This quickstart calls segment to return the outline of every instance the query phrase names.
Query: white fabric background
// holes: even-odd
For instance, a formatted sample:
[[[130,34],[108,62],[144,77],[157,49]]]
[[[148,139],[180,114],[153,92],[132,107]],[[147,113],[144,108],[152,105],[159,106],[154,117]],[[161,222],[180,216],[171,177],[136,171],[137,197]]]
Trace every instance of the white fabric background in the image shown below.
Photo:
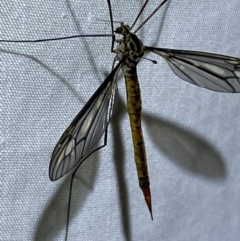
[[[135,241],[139,240],[190,241],[195,240],[208,241],[232,241],[240,239],[240,94],[220,94],[196,87],[181,80],[172,72],[165,61],[156,55],[150,56],[159,62],[155,65],[143,59],[138,67],[143,103],[143,125],[148,159],[151,184],[154,221],[151,220],[139,187],[135,168],[129,123],[126,112],[124,81],[119,81],[119,98],[115,115],[109,129],[107,147],[92,155],[80,168],[76,178],[74,187],[68,240],[118,240]],[[56,182],[50,182],[48,175],[48,168],[52,150],[64,130],[110,71],[113,57],[110,52],[111,38],[90,38],[34,44],[0,44],[1,62],[1,175],[1,240],[64,240],[70,175]],[[240,0],[204,0],[200,1],[186,0],[171,0],[138,34],[145,44],[151,46],[204,51],[240,57]],[[0,6],[1,28],[0,39],[35,39],[56,37],[87,33],[110,33],[110,24],[99,20],[109,20],[106,0],[96,1],[65,0],[60,1],[1,0]],[[144,1],[112,0],[114,20],[132,23]],[[150,1],[141,21],[155,8],[160,1]]]

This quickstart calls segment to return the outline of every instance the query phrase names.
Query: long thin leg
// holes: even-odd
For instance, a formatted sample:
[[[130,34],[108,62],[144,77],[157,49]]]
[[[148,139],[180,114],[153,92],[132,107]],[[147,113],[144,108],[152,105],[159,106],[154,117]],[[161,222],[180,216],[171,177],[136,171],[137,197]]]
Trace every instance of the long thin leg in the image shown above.
[[[110,0],[107,0],[109,11],[111,26],[112,35],[112,39],[111,52],[113,53],[114,44],[115,40],[114,29],[113,24],[113,20],[112,9]]]
[[[149,1],[150,0],[146,0],[146,1],[139,12],[135,20],[130,29],[131,31],[132,29],[135,25],[137,21],[141,15],[144,10],[146,6]]]
[[[145,24],[146,22],[152,18],[155,14],[168,0],[164,0],[161,4],[160,2],[160,6],[159,4],[156,9],[150,14],[148,18],[143,21],[143,23],[133,32],[135,33],[141,29]]]

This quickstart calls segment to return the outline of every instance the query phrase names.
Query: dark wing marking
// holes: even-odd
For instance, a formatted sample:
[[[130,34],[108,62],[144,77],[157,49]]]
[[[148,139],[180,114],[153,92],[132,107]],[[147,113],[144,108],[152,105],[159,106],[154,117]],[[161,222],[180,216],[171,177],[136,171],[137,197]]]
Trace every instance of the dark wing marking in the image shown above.
[[[161,48],[145,47],[146,53],[150,51],[155,53],[159,55],[165,59],[175,74],[184,80],[192,84],[215,91],[220,92],[240,92],[240,59],[228,56],[214,54],[194,51],[165,49]]]
[[[103,134],[107,129],[108,124],[110,120],[113,106],[116,86],[116,78],[121,66],[122,61],[120,61],[110,74],[100,86],[88,101],[63,134],[54,149],[51,159],[49,169],[49,176],[52,181],[60,178],[73,168],[79,166],[86,158],[100,147],[95,146]]]

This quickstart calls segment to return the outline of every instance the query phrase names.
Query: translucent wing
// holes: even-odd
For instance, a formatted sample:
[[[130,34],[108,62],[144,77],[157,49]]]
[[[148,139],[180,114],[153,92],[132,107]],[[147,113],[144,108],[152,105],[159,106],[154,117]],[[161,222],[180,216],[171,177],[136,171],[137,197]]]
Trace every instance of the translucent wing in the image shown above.
[[[208,53],[194,51],[180,50],[175,50],[160,48],[145,47],[147,52],[151,51],[159,55],[165,59],[175,74],[184,80],[192,84],[215,91],[220,92],[240,92],[240,59],[232,57],[227,56]]]
[[[92,96],[83,108],[68,127],[61,137],[53,151],[49,168],[49,176],[52,181],[60,178],[72,169],[72,168],[77,167],[91,154],[100,147],[95,146],[107,128],[111,115],[116,86],[116,77],[121,65],[121,60],[110,74]]]

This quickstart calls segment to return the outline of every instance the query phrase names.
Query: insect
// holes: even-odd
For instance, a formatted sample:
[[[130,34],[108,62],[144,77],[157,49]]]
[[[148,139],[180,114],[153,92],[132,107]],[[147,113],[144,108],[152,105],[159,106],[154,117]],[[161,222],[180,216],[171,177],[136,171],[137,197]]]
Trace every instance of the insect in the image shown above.
[[[164,58],[177,76],[189,83],[215,91],[233,93],[240,92],[240,59],[232,57],[195,51],[179,50],[168,49],[144,46],[139,38],[134,34],[169,0],[164,0],[142,24],[132,33],[131,31],[149,0],[146,1],[136,19],[131,27],[122,23],[114,32],[113,27],[113,20],[110,0],[107,0],[110,14],[112,33],[112,52],[116,54],[115,57],[112,71],[92,96],[83,108],[71,123],[61,137],[53,151],[49,168],[49,176],[52,181],[57,180],[73,169],[72,181],[76,171],[83,162],[94,152],[107,144],[107,129],[111,118],[115,95],[117,78],[118,73],[122,69],[125,78],[127,97],[127,108],[129,116],[132,134],[134,153],[140,187],[143,193],[147,206],[152,218],[152,211],[150,185],[145,147],[141,125],[141,98],[136,67],[138,63],[145,54],[152,52]],[[98,142],[102,135],[105,135],[104,144],[98,148]],[[115,34],[123,35],[121,39],[115,39]],[[38,40],[34,42],[46,41],[48,40]],[[119,44],[114,49],[114,43]],[[114,65],[117,60],[118,64]]]

